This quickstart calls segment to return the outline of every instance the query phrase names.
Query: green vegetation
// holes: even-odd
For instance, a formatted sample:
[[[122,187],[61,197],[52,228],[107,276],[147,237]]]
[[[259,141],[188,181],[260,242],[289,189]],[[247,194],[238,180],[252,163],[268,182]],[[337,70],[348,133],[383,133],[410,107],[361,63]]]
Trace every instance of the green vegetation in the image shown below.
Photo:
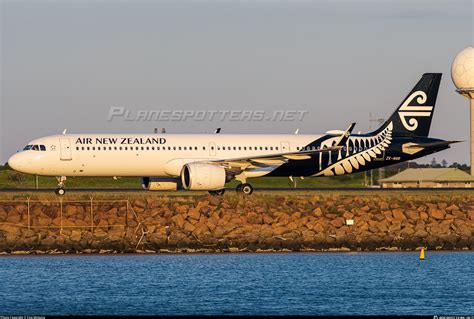
[[[365,181],[364,172],[340,176],[326,177],[306,177],[304,180],[294,176],[294,183],[288,177],[276,177],[270,178],[266,177],[251,179],[249,181],[255,188],[360,188],[365,187]],[[67,182],[67,188],[137,188],[137,190],[141,188],[140,178],[134,177],[126,177],[115,179],[108,177],[68,177]],[[36,176],[21,173],[13,171],[6,166],[0,166],[0,189],[11,188],[9,189],[19,188],[32,189],[36,188]],[[421,165],[414,162],[406,162],[386,167],[385,170],[385,177],[389,177],[407,168],[430,167],[430,165]],[[48,177],[38,176],[38,189],[54,188],[58,185],[55,177]],[[379,170],[376,169],[372,171],[374,185],[376,185],[379,178]],[[455,163],[449,167],[457,167],[463,170],[469,170],[468,166]],[[235,187],[238,182],[234,181],[225,185],[230,188]],[[370,170],[367,174],[367,184],[370,184]],[[433,167],[442,167],[437,164]]]
[[[331,177],[305,178],[303,180],[296,176],[293,183],[288,177],[261,178],[257,178],[249,180],[255,188],[293,188],[296,182],[296,188],[341,188],[364,187],[364,174],[362,173],[348,175]],[[115,180],[110,177],[68,177],[67,182],[67,188],[134,188],[141,189],[140,179],[135,177],[125,177]],[[17,188],[34,189],[36,184],[36,176],[13,171],[3,166],[0,170],[0,189],[12,188]],[[50,177],[38,176],[38,188],[44,189],[47,188],[55,188],[57,184],[56,178]],[[238,183],[235,181],[227,184],[227,187],[235,187]]]
[[[106,178],[100,177],[96,178],[82,177],[68,177],[67,182],[67,187],[72,188],[137,188],[141,187],[139,178],[134,177],[132,178],[120,178],[116,180],[112,178]],[[35,189],[36,177],[37,176],[15,172],[9,169],[0,169],[0,188],[26,188]],[[57,185],[57,180],[53,177],[38,176],[38,182],[39,188],[55,188]]]
[[[294,183],[287,177],[266,177],[251,179],[248,181],[256,188],[295,188],[295,183],[297,188],[345,188],[364,187],[364,173],[357,173],[348,175],[329,177],[308,177],[301,179],[298,177],[294,177]],[[226,185],[229,187],[235,187],[238,182],[234,181]]]

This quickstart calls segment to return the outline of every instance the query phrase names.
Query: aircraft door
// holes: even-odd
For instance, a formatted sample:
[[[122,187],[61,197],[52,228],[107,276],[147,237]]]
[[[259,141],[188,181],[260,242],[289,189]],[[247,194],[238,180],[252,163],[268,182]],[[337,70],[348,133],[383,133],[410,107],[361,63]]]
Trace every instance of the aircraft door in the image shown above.
[[[281,142],[280,143],[281,149],[281,153],[286,153],[290,152],[290,147],[289,142],[283,141]]]
[[[68,138],[60,138],[60,159],[63,160],[72,160],[71,147],[70,139]]]

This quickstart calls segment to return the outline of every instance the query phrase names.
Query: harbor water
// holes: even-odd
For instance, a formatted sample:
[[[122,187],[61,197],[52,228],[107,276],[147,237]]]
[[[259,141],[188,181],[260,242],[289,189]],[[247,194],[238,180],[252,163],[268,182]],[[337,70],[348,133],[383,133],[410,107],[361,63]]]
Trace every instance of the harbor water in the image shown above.
[[[340,253],[202,254],[118,255],[0,256],[0,315],[194,315],[367,315],[388,314],[455,315],[474,314],[474,252],[436,252],[426,251],[424,261],[419,260],[419,252],[377,253]]]

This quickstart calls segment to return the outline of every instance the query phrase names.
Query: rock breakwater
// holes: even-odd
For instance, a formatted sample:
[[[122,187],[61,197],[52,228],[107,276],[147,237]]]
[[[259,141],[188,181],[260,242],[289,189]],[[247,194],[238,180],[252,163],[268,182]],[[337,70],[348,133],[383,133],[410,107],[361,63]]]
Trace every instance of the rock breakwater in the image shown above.
[[[423,247],[432,250],[474,249],[474,197],[467,195],[430,196],[426,195],[330,195],[256,195],[245,197],[235,194],[227,194],[222,197],[201,196],[195,197],[166,197],[152,196],[135,198],[128,201],[31,201],[21,200],[0,202],[0,253],[6,254],[27,253],[82,253],[231,252],[244,251],[255,252],[278,251],[365,251],[388,250],[414,250]]]

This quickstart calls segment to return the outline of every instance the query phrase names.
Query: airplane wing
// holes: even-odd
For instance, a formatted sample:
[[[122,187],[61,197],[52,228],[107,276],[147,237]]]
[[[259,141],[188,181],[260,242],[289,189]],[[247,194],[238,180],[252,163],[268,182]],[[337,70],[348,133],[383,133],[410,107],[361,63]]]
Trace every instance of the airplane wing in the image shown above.
[[[303,160],[310,159],[312,155],[324,152],[337,151],[344,147],[356,123],[352,123],[340,138],[334,146],[322,149],[302,150],[297,152],[293,152],[270,154],[245,157],[204,161],[201,163],[216,164],[225,167],[226,169],[235,173],[239,173],[247,169],[267,167],[276,167],[288,162],[290,160]]]

